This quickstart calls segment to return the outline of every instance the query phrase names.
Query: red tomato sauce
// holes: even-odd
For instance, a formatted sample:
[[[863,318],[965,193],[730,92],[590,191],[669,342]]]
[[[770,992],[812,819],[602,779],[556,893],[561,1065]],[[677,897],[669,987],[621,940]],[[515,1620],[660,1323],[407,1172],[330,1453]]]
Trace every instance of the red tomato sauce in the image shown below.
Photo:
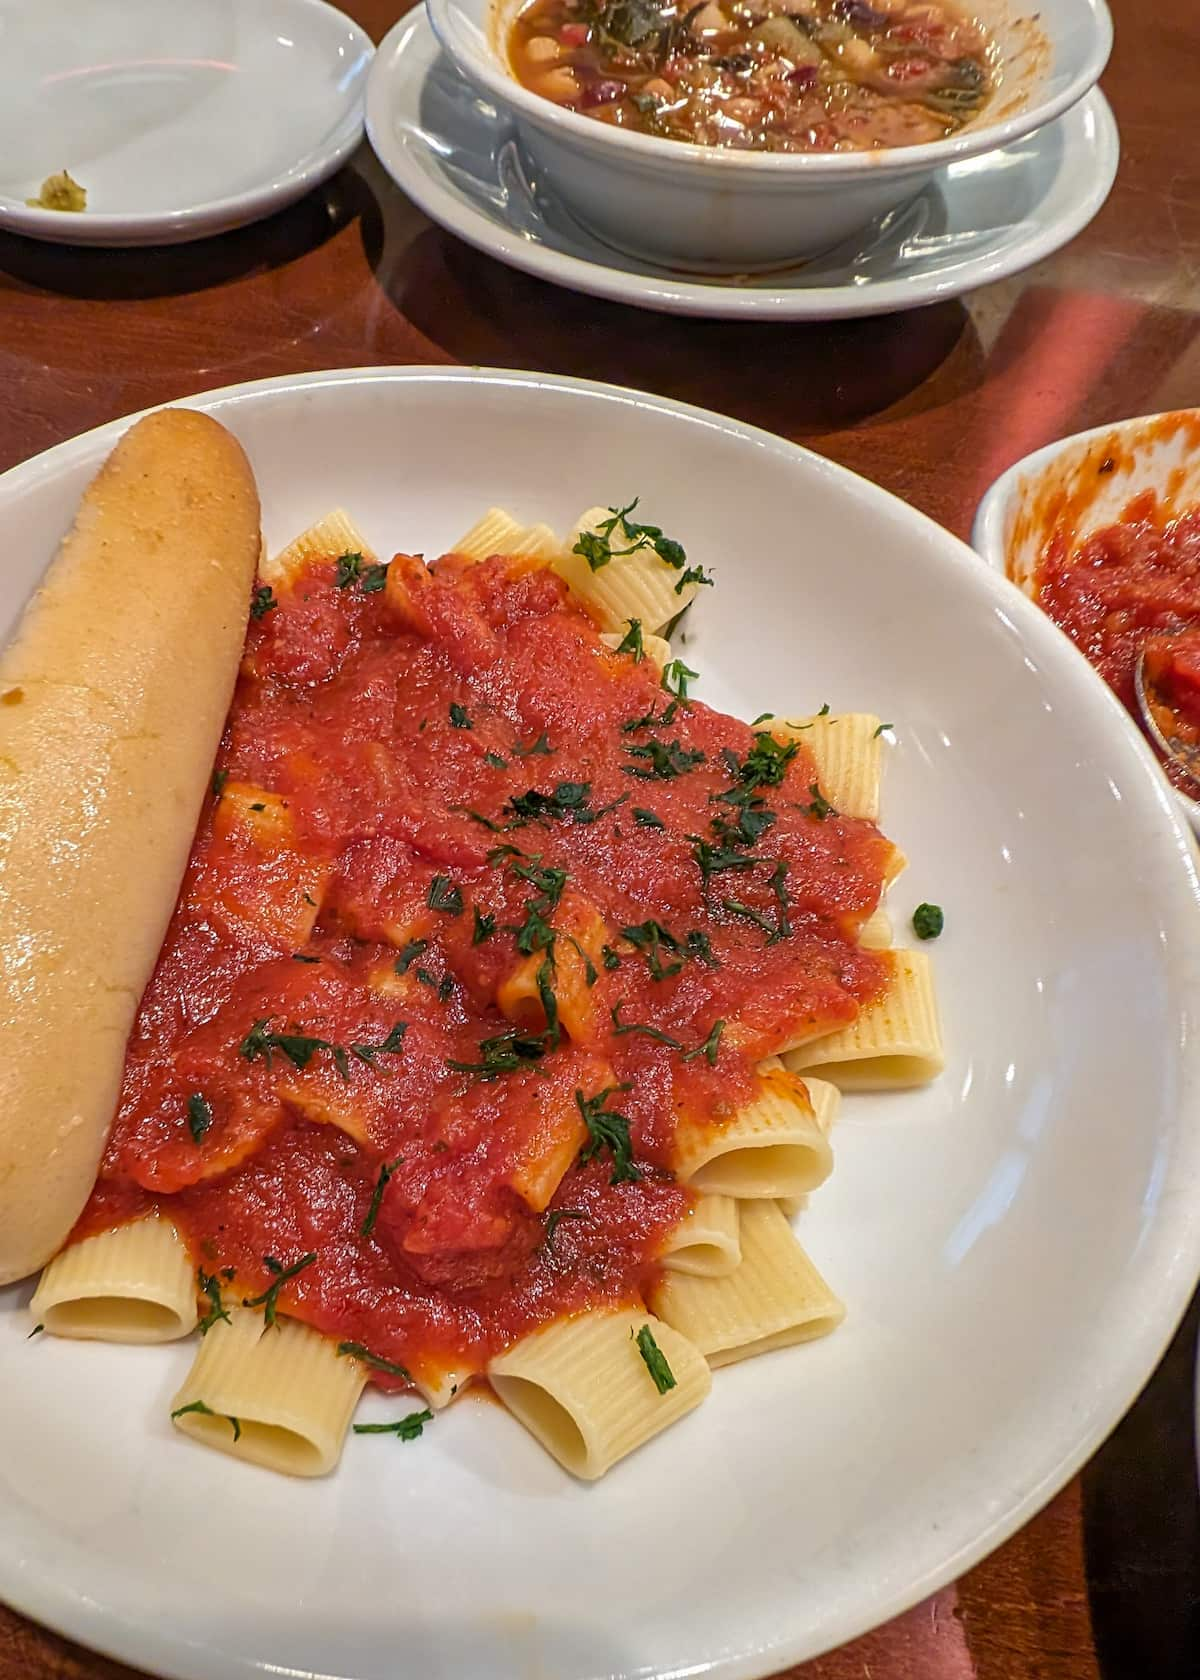
[[[1092,533],[1082,544],[1072,548],[1061,528],[1055,531],[1039,558],[1036,600],[1092,662],[1137,721],[1141,722],[1134,689],[1134,668],[1142,645],[1155,633],[1200,629],[1200,510],[1189,510],[1173,520],[1164,519],[1153,491],[1130,502],[1119,522]]]
[[[1175,737],[1191,747],[1200,744],[1200,630],[1150,638],[1145,645],[1144,656],[1147,698],[1154,711],[1159,728],[1169,741]]]
[[[409,1368],[473,1371],[531,1327],[565,1313],[637,1299],[691,1198],[670,1172],[677,1117],[717,1127],[753,1092],[755,1062],[793,1041],[849,1022],[885,981],[882,959],[854,942],[877,902],[892,847],[873,825],[823,809],[803,747],[741,806],[719,796],[745,790],[752,730],[698,702],[672,703],[651,663],[609,651],[556,576],[497,558],[474,566],[448,555],[433,570],[402,554],[388,567],[386,587],[341,584],[333,560],[310,565],[249,628],[243,668],[178,904],[128,1048],[121,1100],[95,1191],[77,1232],[86,1235],[160,1205],[232,1301],[262,1294],[281,1267],[315,1255],[280,1291],[279,1310]],[[521,939],[554,994],[550,1007],[582,1017],[555,1039],[540,1001],[520,1023],[521,1054],[495,998],[522,958]],[[611,1146],[589,1151],[581,1104],[624,1117],[631,1155],[624,1173]],[[547,1206],[529,1179],[552,1147],[566,1148],[565,1173]],[[761,831],[739,849],[720,834],[746,808]],[[516,1066],[497,1070],[493,1040]]]

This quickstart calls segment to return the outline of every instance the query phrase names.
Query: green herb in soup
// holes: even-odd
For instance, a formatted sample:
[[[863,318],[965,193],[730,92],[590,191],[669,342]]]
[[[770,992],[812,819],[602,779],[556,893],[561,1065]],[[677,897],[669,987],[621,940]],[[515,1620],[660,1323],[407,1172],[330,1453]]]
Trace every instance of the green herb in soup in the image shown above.
[[[515,76],[530,90],[598,121],[693,144],[775,152],[856,151],[924,143],[949,136],[981,111],[991,92],[990,42],[979,24],[940,0],[687,0],[531,0],[515,20],[508,48]]]

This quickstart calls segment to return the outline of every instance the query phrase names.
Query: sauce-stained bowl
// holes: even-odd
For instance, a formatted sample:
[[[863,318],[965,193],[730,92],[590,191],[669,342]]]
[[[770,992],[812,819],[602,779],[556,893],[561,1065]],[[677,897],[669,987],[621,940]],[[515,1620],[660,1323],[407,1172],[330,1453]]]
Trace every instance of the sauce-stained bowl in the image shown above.
[[[1049,445],[1018,461],[995,481],[981,501],[973,524],[972,545],[987,563],[1010,578],[1031,600],[1036,598],[1038,561],[1050,539],[1057,534],[1071,550],[1095,532],[1118,521],[1132,499],[1152,490],[1168,519],[1200,504],[1200,407],[1138,418],[1095,428]],[[1176,790],[1176,796],[1195,832],[1200,836],[1200,801]]]
[[[701,272],[760,269],[826,250],[917,194],[939,168],[1009,144],[1062,114],[1095,84],[1107,60],[1113,35],[1106,0],[973,0],[964,7],[988,28],[996,47],[999,85],[979,119],[945,141],[859,153],[772,154],[690,145],[600,123],[522,87],[508,63],[507,37],[522,0],[427,0],[428,13],[440,43],[461,73],[514,114],[527,157],[573,212],[595,235],[636,256]]]

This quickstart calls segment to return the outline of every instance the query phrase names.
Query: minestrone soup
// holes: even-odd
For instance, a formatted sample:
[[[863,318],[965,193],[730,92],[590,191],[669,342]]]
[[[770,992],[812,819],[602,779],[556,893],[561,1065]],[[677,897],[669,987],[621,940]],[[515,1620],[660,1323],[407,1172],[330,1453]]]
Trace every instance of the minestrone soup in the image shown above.
[[[703,0],[667,4],[646,0],[533,0],[516,16],[509,42],[510,64],[518,80],[531,90],[598,121],[699,145],[777,152],[856,151],[919,144],[949,136],[981,111],[992,92],[992,44],[979,24],[942,0]]]

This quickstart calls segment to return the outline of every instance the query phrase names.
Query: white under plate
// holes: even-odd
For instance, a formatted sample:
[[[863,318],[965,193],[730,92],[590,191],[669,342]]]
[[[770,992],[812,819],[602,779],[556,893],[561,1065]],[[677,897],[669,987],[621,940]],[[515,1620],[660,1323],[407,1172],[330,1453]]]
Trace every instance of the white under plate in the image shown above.
[[[863,236],[818,258],[764,274],[701,277],[653,265],[610,248],[581,226],[560,198],[537,182],[520,150],[512,120],[461,77],[441,51],[422,8],[397,22],[381,45],[367,84],[367,128],[372,145],[391,176],[428,216],[475,247],[530,274],[590,294],[663,312],[714,317],[832,319],[886,313],[939,301],[1021,271],[1061,247],[1092,220],[1110,192],[1120,155],[1116,125],[1105,98],[1095,90],[1059,120],[1009,147],[948,167],[911,203],[872,224]]]
[[[331,175],[362,139],[364,86],[374,47],[359,26],[321,0],[0,0],[0,228],[57,243],[114,246],[177,243],[228,230],[271,214]],[[46,178],[65,169],[88,191],[87,210],[73,214],[27,206]]]
[[[166,1412],[193,1350],[27,1340],[29,1285],[0,1292],[0,1597],[59,1629],[160,1675],[200,1680],[322,1676],[370,1680],[646,1680],[650,1676],[759,1677],[887,1619],[977,1561],[1044,1503],[1105,1437],[1149,1375],[1190,1294],[1200,1262],[1200,1000],[1198,886],[1180,816],[1130,720],[1047,618],[954,538],[877,487],[766,433],[650,395],[520,373],[386,368],[283,378],[189,399],[236,430],[256,467],[271,547],[341,502],[379,549],[440,551],[492,502],[563,528],[582,506],[632,498],[717,573],[680,648],[711,701],[742,714],[861,706],[896,724],[884,780],[884,823],[912,862],[891,893],[898,928],[922,899],[944,905],[947,930],[933,951],[945,1013],[949,1068],[927,1090],[848,1098],[835,1135],[836,1171],[800,1219],[806,1247],[850,1307],[844,1327],[825,1340],[720,1370],[705,1405],[594,1486],[573,1482],[500,1408],[466,1401],[439,1415],[419,1442],[352,1436],[339,1471],[321,1482],[290,1481],[202,1449],[173,1430]],[[123,423],[114,421],[0,478],[0,635],[11,623]]]

